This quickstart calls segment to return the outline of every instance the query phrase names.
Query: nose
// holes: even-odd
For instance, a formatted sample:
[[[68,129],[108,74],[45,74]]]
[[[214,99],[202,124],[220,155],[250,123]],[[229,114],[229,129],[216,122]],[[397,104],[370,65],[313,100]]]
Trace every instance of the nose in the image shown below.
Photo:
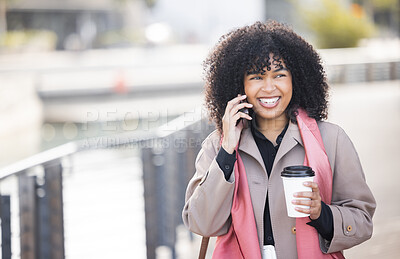
[[[266,92],[271,92],[275,90],[276,88],[276,87],[273,80],[270,78],[266,78],[264,81],[264,83],[262,89],[263,90]]]

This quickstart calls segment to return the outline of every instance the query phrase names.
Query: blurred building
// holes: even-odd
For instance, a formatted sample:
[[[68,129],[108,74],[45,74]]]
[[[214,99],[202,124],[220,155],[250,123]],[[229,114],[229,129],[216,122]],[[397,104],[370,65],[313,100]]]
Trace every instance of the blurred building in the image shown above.
[[[380,28],[379,32],[379,36],[384,37],[400,37],[400,0],[388,0],[384,1],[380,0],[374,0],[368,1],[354,0],[355,3],[359,3],[365,9],[368,14],[373,20],[376,25]]]
[[[77,50],[104,47],[129,46],[137,44],[180,43],[206,43],[215,42],[220,36],[233,28],[251,23],[257,20],[265,20],[265,6],[268,1],[262,0],[235,1],[223,0],[193,0],[189,1],[181,0],[90,0],[86,1],[72,0],[18,0],[8,2],[7,11],[7,31],[24,30],[44,30],[55,32],[57,39],[56,49],[68,49]],[[283,11],[284,17],[287,12]]]
[[[7,16],[6,22],[8,31],[48,31],[55,35],[55,49],[80,50],[96,48],[102,48],[182,43],[191,43],[214,44],[220,36],[237,27],[253,23],[254,21],[272,19],[292,25],[296,31],[307,38],[313,34],[308,27],[302,16],[300,8],[314,10],[325,1],[313,0],[250,0],[246,1],[232,0],[89,0],[85,1],[73,0],[0,0],[0,3],[7,3]],[[378,27],[377,36],[392,37],[399,37],[399,11],[400,5],[398,0],[388,0],[384,1],[372,0],[341,0],[337,2],[357,16],[366,13],[369,20],[373,21]]]
[[[7,9],[7,31],[24,30],[44,30],[54,32],[57,37],[56,49],[69,49],[74,50],[87,49],[99,47],[106,47],[116,42],[111,39],[107,40],[107,35],[117,35],[125,27],[129,27],[134,29],[142,26],[143,16],[145,6],[143,1],[96,0],[88,0],[84,1],[74,0],[19,0],[9,2]],[[122,36],[117,40],[118,44],[125,43]]]

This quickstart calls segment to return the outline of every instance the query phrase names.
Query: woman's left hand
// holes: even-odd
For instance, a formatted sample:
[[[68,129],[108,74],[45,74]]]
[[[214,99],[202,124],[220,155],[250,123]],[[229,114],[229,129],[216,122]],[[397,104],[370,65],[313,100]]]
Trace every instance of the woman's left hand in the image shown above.
[[[308,214],[310,214],[310,219],[315,220],[319,218],[321,213],[321,198],[318,185],[317,183],[308,181],[304,183],[305,186],[310,187],[312,188],[312,192],[299,192],[294,194],[295,197],[300,198],[308,198],[311,200],[293,200],[292,203],[296,205],[302,205],[309,206],[309,208],[304,208],[296,207],[295,209],[300,212]]]

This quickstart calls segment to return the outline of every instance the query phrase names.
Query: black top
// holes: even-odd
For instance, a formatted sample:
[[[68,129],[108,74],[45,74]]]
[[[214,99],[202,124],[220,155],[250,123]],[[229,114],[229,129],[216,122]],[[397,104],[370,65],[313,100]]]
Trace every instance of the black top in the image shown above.
[[[277,145],[275,146],[257,129],[255,123],[252,123],[251,130],[256,143],[264,162],[267,173],[269,178],[270,176],[274,160],[283,138],[288,128],[288,123],[283,130],[278,136],[276,140]],[[270,216],[269,204],[268,191],[267,193],[266,201],[264,211],[264,245],[274,245],[274,241],[272,228]]]
[[[270,176],[275,157],[288,127],[288,123],[286,126],[276,139],[277,146],[274,146],[262,133],[258,131],[254,121],[251,125],[251,131],[258,148],[263,159],[264,164],[267,171],[268,177]],[[333,217],[331,209],[325,203],[321,202],[321,216],[316,220],[312,220],[308,224],[316,228],[319,234],[326,240],[331,241],[333,237]],[[236,151],[232,154],[227,153],[222,147],[217,155],[216,160],[221,169],[224,173],[226,181],[230,178],[236,158]],[[264,212],[264,245],[274,245],[273,231],[272,230],[270,215],[268,197],[268,192],[267,194]]]

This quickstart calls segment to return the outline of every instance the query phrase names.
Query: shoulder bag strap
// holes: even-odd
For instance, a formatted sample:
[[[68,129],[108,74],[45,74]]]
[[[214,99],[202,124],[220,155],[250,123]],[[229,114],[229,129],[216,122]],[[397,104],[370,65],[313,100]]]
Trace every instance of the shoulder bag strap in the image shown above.
[[[209,237],[202,237],[202,239],[199,255],[198,259],[205,259],[206,254],[208,246],[209,241]]]

